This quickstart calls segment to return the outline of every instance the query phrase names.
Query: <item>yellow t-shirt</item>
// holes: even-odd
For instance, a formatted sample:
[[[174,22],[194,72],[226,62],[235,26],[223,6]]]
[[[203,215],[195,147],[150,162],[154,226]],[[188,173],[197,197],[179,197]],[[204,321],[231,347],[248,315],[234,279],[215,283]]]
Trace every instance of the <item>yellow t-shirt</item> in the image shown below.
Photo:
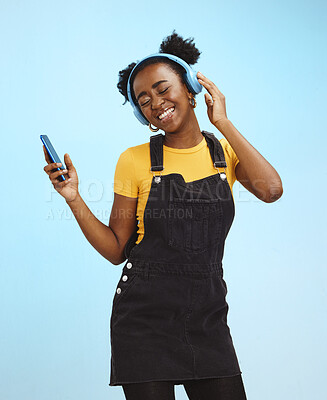
[[[124,151],[119,158],[116,167],[114,179],[114,192],[129,197],[138,198],[137,207],[138,237],[136,244],[140,243],[144,235],[144,227],[143,218],[144,212],[151,186],[153,174],[150,170],[151,165],[150,150],[150,141],[143,144],[131,147]],[[217,169],[213,165],[212,159],[210,153],[205,137],[203,137],[202,141],[194,147],[183,149],[179,149],[168,147],[163,144],[163,161],[164,169],[160,174],[165,175],[173,173],[177,173],[181,174],[186,182],[191,182],[218,173]],[[227,179],[233,196],[232,188],[236,179],[235,168],[240,160],[225,137],[219,140],[223,148],[227,165],[226,172]],[[223,168],[219,168],[219,172],[223,172]],[[154,173],[158,175],[159,171]]]

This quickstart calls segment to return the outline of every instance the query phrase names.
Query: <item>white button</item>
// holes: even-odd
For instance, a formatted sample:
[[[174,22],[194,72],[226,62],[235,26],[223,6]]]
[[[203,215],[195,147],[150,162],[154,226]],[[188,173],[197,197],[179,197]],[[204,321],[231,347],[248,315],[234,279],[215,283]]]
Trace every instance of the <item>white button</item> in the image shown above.
[[[126,266],[127,266],[128,269],[132,268],[132,263],[130,262],[128,262]]]
[[[220,173],[220,178],[223,180],[227,179],[226,178],[226,174],[224,173]]]
[[[126,276],[125,274],[122,278],[123,281],[125,282],[128,278],[127,274]]]
[[[121,288],[118,287],[117,290],[117,294],[120,294],[121,292]]]

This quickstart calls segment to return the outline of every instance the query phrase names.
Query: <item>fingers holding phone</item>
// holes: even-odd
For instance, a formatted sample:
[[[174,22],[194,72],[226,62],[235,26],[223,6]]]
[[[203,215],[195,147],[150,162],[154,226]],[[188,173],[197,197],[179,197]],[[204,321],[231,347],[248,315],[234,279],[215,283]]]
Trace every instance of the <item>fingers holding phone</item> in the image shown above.
[[[65,198],[66,202],[74,201],[78,194],[78,178],[76,170],[67,152],[64,156],[64,159],[67,169],[63,169],[62,163],[61,163],[59,158],[55,152],[52,146],[50,148],[49,141],[48,137],[46,143],[44,140],[44,134],[43,137],[43,150],[45,159],[48,164],[44,167],[44,171],[48,174],[49,178],[53,185],[56,191]]]

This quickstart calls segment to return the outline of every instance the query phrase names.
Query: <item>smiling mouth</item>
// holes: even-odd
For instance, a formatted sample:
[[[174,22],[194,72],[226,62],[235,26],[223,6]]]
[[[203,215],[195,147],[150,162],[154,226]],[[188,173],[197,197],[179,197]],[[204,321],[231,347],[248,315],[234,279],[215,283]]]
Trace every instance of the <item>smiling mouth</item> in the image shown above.
[[[175,107],[171,107],[157,117],[160,121],[163,121],[170,118],[172,115],[175,109]]]

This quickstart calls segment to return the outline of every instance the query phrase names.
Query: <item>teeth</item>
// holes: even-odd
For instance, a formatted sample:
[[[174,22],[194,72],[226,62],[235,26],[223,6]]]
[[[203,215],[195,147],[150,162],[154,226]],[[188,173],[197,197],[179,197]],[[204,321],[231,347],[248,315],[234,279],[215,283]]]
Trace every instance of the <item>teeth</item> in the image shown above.
[[[161,120],[162,119],[173,112],[174,111],[174,107],[171,108],[167,110],[163,113],[157,117]]]

